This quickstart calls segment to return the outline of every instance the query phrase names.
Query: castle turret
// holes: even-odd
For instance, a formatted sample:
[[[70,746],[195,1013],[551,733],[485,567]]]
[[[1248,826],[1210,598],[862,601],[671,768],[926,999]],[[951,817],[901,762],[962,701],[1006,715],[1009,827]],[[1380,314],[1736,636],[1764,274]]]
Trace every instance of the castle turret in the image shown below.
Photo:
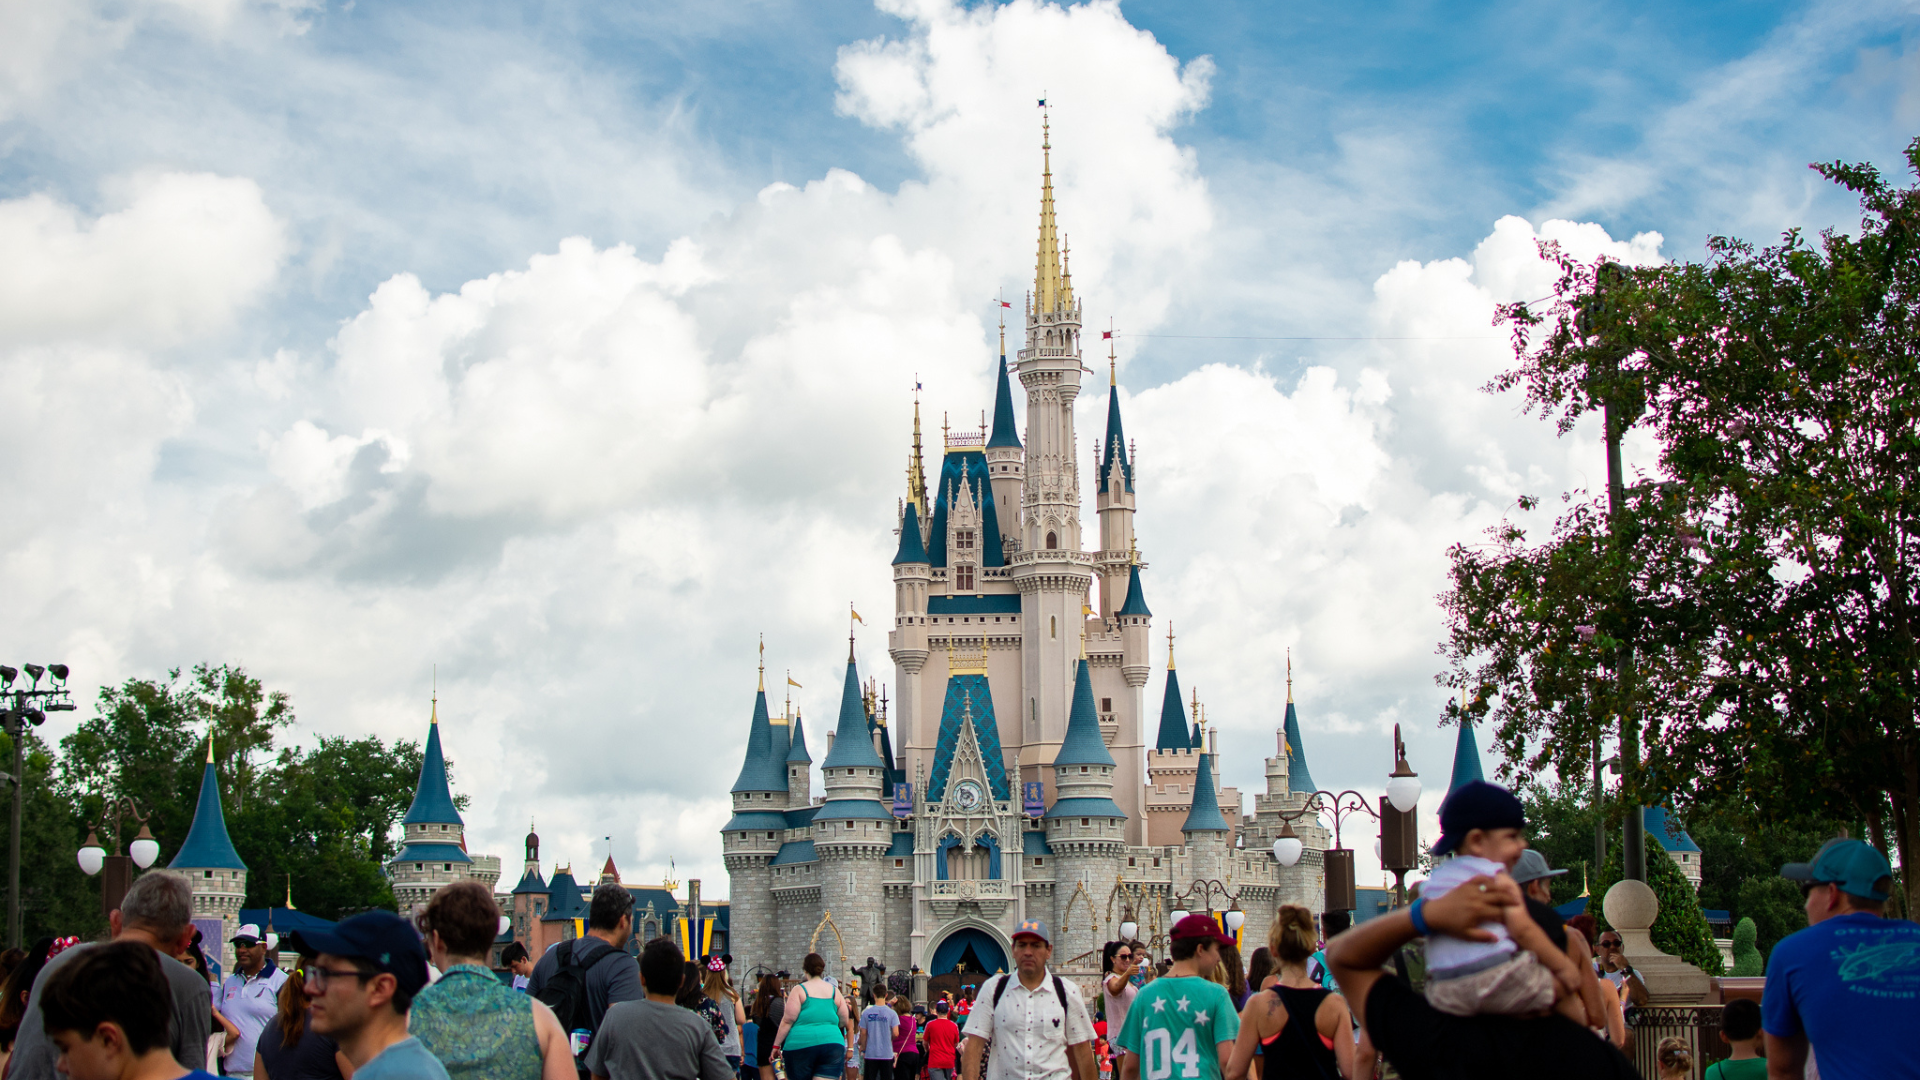
[[[1455,755],[1447,793],[1450,794],[1470,781],[1485,780],[1476,738],[1470,719],[1462,715],[1457,735]]]
[[[1005,346],[1004,315],[1000,327],[1000,342],[992,424],[985,451],[996,506],[1010,513],[1022,504],[1022,491],[1024,480],[1024,449],[1017,431]],[[1019,532],[1018,528],[1003,529],[1005,546],[1011,550]]]
[[[1100,733],[1088,662],[1083,656],[1077,663],[1074,694],[1068,727],[1053,763],[1056,799],[1045,815],[1047,846],[1055,857],[1054,906],[1055,926],[1062,929],[1055,950],[1065,956],[1078,956],[1098,947],[1091,895],[1108,879],[1124,848],[1127,814],[1113,799],[1115,762]]]
[[[1155,740],[1147,755],[1146,814],[1145,842],[1156,847],[1181,843],[1180,829],[1191,805],[1200,747],[1196,744],[1190,725],[1175,660],[1173,631],[1169,626],[1168,637],[1169,652],[1162,707]]]
[[[388,865],[396,902],[403,914],[422,909],[435,890],[450,881],[476,879],[492,888],[499,875],[499,857],[486,855],[487,864],[481,864],[467,852],[464,839],[464,824],[451,794],[438,724],[436,696],[433,702],[428,736],[416,793],[403,822],[403,848]]]
[[[896,676],[899,681],[899,722],[902,726],[901,745],[910,747],[927,738],[919,729],[920,677],[928,655],[928,602],[932,581],[932,566],[923,537],[921,507],[911,497],[902,508],[898,549],[893,562],[896,608],[894,628],[889,635],[889,651],[896,664]],[[918,405],[916,401],[916,444],[918,440]]]
[[[1081,387],[1081,308],[1074,298],[1056,220],[1050,158],[1050,130],[1043,121],[1043,176],[1035,283],[1027,301],[1025,346],[1019,351],[1016,372],[1027,394],[1024,477],[1018,544],[1009,575],[1021,595],[1023,669],[1021,742],[1037,760],[1051,760],[1064,736],[1083,616],[1083,601],[1093,581],[1095,557],[1082,550],[1079,515],[1080,495],[1073,408]]]
[[[525,862],[522,877],[511,892],[511,930],[514,940],[526,947],[532,955],[537,956],[543,951],[544,944],[539,937],[540,921],[545,913],[549,887],[540,870],[539,839],[530,822],[530,831],[525,837]]]
[[[1191,873],[1195,879],[1224,879],[1232,829],[1221,811],[1214,782],[1212,755],[1200,753],[1191,805],[1181,831],[1187,846]]]
[[[1290,791],[1311,795],[1317,788],[1308,768],[1292,691],[1291,665],[1289,656],[1287,671],[1287,697],[1284,716],[1283,730],[1288,767],[1287,772]]]
[[[206,759],[195,815],[185,842],[169,864],[169,869],[189,879],[193,892],[193,914],[196,919],[220,919],[222,928],[218,950],[224,970],[233,971],[234,958],[231,940],[238,927],[238,913],[246,893],[247,867],[232,844],[225,822],[214,760],[212,737],[209,733]]]
[[[774,965],[776,944],[769,933],[775,921],[769,863],[780,849],[787,824],[783,810],[790,799],[786,763],[772,758],[772,730],[764,688],[764,666],[762,662],[749,729],[745,760],[732,790],[733,814],[722,830],[724,861],[731,875],[731,909],[741,920],[732,940],[732,949],[750,969],[755,964]]]
[[[849,956],[887,956],[882,867],[892,842],[893,817],[881,800],[888,766],[874,748],[850,638],[849,653],[840,712],[831,747],[821,766],[827,796],[812,819],[812,833],[822,881],[833,885],[821,898],[822,907],[833,914]]]
[[[790,721],[792,736],[790,748],[786,756],[788,803],[789,808],[798,809],[811,805],[811,786],[810,773],[812,760],[806,745],[803,717],[797,710]]]
[[[1117,386],[1117,373],[1110,347],[1110,377],[1109,404],[1105,436],[1096,449],[1096,508],[1100,524],[1100,545],[1097,557],[1102,583],[1102,615],[1114,618],[1124,605],[1130,589],[1137,581],[1137,571],[1129,572],[1135,564],[1134,516],[1136,506],[1133,465],[1125,438]]]

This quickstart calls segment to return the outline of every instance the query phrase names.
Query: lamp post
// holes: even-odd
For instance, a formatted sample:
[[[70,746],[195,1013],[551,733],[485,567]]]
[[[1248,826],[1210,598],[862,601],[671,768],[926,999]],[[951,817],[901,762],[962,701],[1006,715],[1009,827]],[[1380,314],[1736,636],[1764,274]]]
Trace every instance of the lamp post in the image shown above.
[[[155,862],[159,853],[159,845],[148,829],[148,815],[142,813],[136,800],[129,796],[121,796],[109,801],[103,809],[99,824],[89,823],[89,836],[75,856],[80,867],[89,876],[101,875],[101,898],[103,915],[109,915],[119,907],[130,886],[134,866],[144,871]],[[139,832],[129,846],[130,855],[120,854],[118,837],[123,817],[131,817],[139,826]],[[104,830],[113,849],[112,855],[101,845],[96,834]]]
[[[1362,811],[1381,824],[1380,851],[1383,867],[1396,874],[1396,903],[1404,902],[1404,875],[1417,861],[1417,821],[1415,814],[1421,787],[1417,774],[1408,766],[1398,724],[1394,731],[1395,768],[1388,779],[1377,810],[1358,791],[1348,790],[1336,794],[1322,790],[1313,791],[1300,809],[1292,812],[1281,811],[1282,829],[1271,850],[1280,866],[1295,866],[1304,852],[1304,844],[1292,831],[1291,821],[1307,814],[1329,813],[1333,818],[1334,847],[1324,854],[1327,911],[1351,911],[1357,907],[1353,851],[1344,847],[1341,831],[1343,817]]]
[[[29,663],[22,666],[33,681],[28,688],[15,689],[14,684],[21,671],[11,666],[0,665],[0,705],[0,726],[11,740],[13,749],[12,773],[5,777],[13,786],[10,831],[11,841],[8,874],[7,939],[11,947],[20,947],[22,937],[22,924],[19,881],[24,777],[24,743],[27,729],[44,723],[46,711],[72,711],[74,707],[66,688],[69,669],[65,664],[42,665]],[[39,684],[42,676],[53,675],[50,686],[43,690]]]
[[[1170,925],[1175,925],[1192,913],[1191,908],[1196,902],[1204,906],[1205,914],[1211,916],[1215,910],[1213,900],[1216,895],[1227,905],[1224,911],[1224,919],[1229,933],[1237,935],[1239,928],[1244,925],[1245,915],[1238,902],[1238,890],[1233,890],[1217,879],[1196,879],[1185,891],[1172,897],[1176,907],[1169,913]]]

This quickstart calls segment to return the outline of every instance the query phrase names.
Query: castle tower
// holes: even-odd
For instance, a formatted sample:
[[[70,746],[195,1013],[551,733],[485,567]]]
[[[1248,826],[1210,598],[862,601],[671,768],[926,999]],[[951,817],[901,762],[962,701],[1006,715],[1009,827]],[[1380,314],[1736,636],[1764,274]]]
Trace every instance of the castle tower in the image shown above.
[[[789,780],[785,761],[774,760],[772,730],[764,688],[764,665],[762,661],[749,729],[747,752],[740,772],[732,788],[733,814],[722,831],[724,861],[730,873],[732,910],[739,921],[732,938],[732,950],[749,969],[758,964],[776,968],[776,945],[769,935],[774,919],[770,860],[778,853],[787,824],[783,811],[790,799]]]
[[[238,927],[238,913],[246,893],[247,867],[234,848],[227,829],[215,769],[212,737],[209,733],[207,757],[194,818],[185,842],[169,864],[169,869],[189,879],[193,893],[193,916],[197,919],[219,919],[222,927],[217,951],[224,971],[232,971],[235,960],[231,939]]]
[[[789,724],[792,734],[791,746],[785,758],[787,773],[787,807],[800,810],[811,805],[811,787],[810,772],[812,760],[805,741],[803,717],[796,712]]]
[[[1026,344],[1018,353],[1016,372],[1027,393],[1024,481],[1018,533],[1019,543],[1009,575],[1021,596],[1023,659],[1020,741],[1027,761],[1052,761],[1066,730],[1085,601],[1093,581],[1095,557],[1082,550],[1079,515],[1080,498],[1073,406],[1081,387],[1081,308],[1073,295],[1057,229],[1050,161],[1050,133],[1043,120],[1043,176],[1035,283],[1026,305]]]
[[[887,956],[882,868],[892,841],[893,817],[881,800],[888,766],[875,750],[853,653],[852,635],[839,718],[831,747],[821,766],[827,796],[812,819],[812,834],[820,872],[820,907],[835,918],[850,959]]]
[[[539,924],[545,914],[549,887],[541,874],[539,854],[539,839],[530,822],[530,830],[525,839],[525,863],[522,877],[511,892],[512,937],[527,948],[530,954],[536,957],[543,951],[544,943],[539,940]]]
[[[1117,371],[1110,344],[1110,377],[1109,404],[1105,436],[1095,450],[1096,508],[1100,526],[1100,547],[1096,555],[1101,581],[1101,611],[1106,618],[1116,617],[1137,574],[1134,529],[1136,502],[1132,456],[1126,443],[1117,388]]]
[[[1005,348],[1005,325],[1003,312],[999,328],[999,349],[992,425],[985,451],[996,506],[1006,508],[1021,507],[1024,478],[1024,449],[1017,430]],[[1016,545],[1018,529],[1008,531],[1003,540],[1009,556]]]
[[[464,840],[464,824],[450,792],[437,717],[436,695],[416,794],[403,821],[403,848],[387,865],[397,905],[403,915],[418,912],[441,885],[457,880],[478,879],[491,889],[499,877],[499,857],[483,856],[487,863],[468,855]]]
[[[1193,740],[1175,661],[1173,632],[1168,628],[1169,653],[1162,707],[1155,740],[1147,755],[1147,782],[1145,790],[1145,842],[1156,847],[1181,843],[1180,829],[1191,807],[1200,748]]]
[[[1193,796],[1189,812],[1181,827],[1182,835],[1187,847],[1190,873],[1193,879],[1223,880],[1228,876],[1227,865],[1232,829],[1221,812],[1214,781],[1212,755],[1200,753],[1196,772]]]
[[[930,517],[921,462],[919,402],[916,397],[914,408],[914,448],[909,467],[908,496],[901,508],[898,549],[892,564],[896,595],[895,625],[889,636],[889,651],[896,664],[902,747],[910,748],[929,737],[920,731],[921,673],[928,656],[928,603],[933,577],[924,528]]]
[[[1462,715],[1457,735],[1455,756],[1447,793],[1451,795],[1457,789],[1472,781],[1485,779],[1471,719]]]
[[[1078,659],[1069,725],[1053,764],[1056,799],[1045,815],[1047,845],[1055,857],[1053,916],[1058,938],[1054,951],[1064,961],[1098,948],[1095,896],[1103,903],[1125,847],[1128,815],[1113,799],[1115,762],[1100,733],[1088,660]]]

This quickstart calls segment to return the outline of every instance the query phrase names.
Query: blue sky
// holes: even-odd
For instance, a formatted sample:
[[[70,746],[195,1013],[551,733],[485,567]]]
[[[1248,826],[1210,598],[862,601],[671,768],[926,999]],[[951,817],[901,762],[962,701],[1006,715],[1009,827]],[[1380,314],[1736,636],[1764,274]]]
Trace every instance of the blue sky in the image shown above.
[[[1272,734],[1278,657],[1293,649],[1316,778],[1370,784],[1387,727],[1407,724],[1423,773],[1445,775],[1452,734],[1434,727],[1438,592],[1447,544],[1471,539],[1525,495],[1591,483],[1591,432],[1559,440],[1478,389],[1505,361],[1491,305],[1544,290],[1535,239],[1631,258],[1697,258],[1706,236],[1852,226],[1854,208],[1805,167],[1814,160],[1870,160],[1892,170],[1920,125],[1914,3],[1009,5],[337,3],[324,0],[77,1],[0,6],[0,219],[13,295],[0,301],[0,371],[24,419],[0,438],[15,467],[0,493],[45,512],[6,525],[0,581],[20,604],[8,655],[63,651],[87,684],[236,659],[295,695],[305,730],[417,736],[427,673],[438,663],[450,751],[474,787],[476,844],[510,852],[521,821],[535,812],[563,850],[612,832],[623,867],[714,866],[731,760],[708,760],[681,720],[745,714],[752,641],[818,686],[835,686],[836,622],[848,599],[882,611],[911,381],[960,424],[986,404],[992,293],[1018,294],[1031,271],[1039,95],[1051,99],[1062,212],[1090,321],[1117,320],[1129,432],[1140,441],[1150,602],[1183,626],[1182,663],[1233,747],[1228,779],[1250,787]],[[564,748],[608,740],[648,752],[569,773]],[[889,674],[877,631],[862,670]]]

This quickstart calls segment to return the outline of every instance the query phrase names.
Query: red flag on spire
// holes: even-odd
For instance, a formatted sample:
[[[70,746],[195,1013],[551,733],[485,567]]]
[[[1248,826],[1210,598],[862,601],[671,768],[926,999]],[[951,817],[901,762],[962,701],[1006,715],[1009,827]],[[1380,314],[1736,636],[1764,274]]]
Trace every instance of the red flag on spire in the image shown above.
[[[998,301],[1000,306],[1004,308],[1011,308],[1011,302],[1002,301]]]
[[[1102,340],[1113,338],[1114,331],[1108,331],[1102,332]]]

